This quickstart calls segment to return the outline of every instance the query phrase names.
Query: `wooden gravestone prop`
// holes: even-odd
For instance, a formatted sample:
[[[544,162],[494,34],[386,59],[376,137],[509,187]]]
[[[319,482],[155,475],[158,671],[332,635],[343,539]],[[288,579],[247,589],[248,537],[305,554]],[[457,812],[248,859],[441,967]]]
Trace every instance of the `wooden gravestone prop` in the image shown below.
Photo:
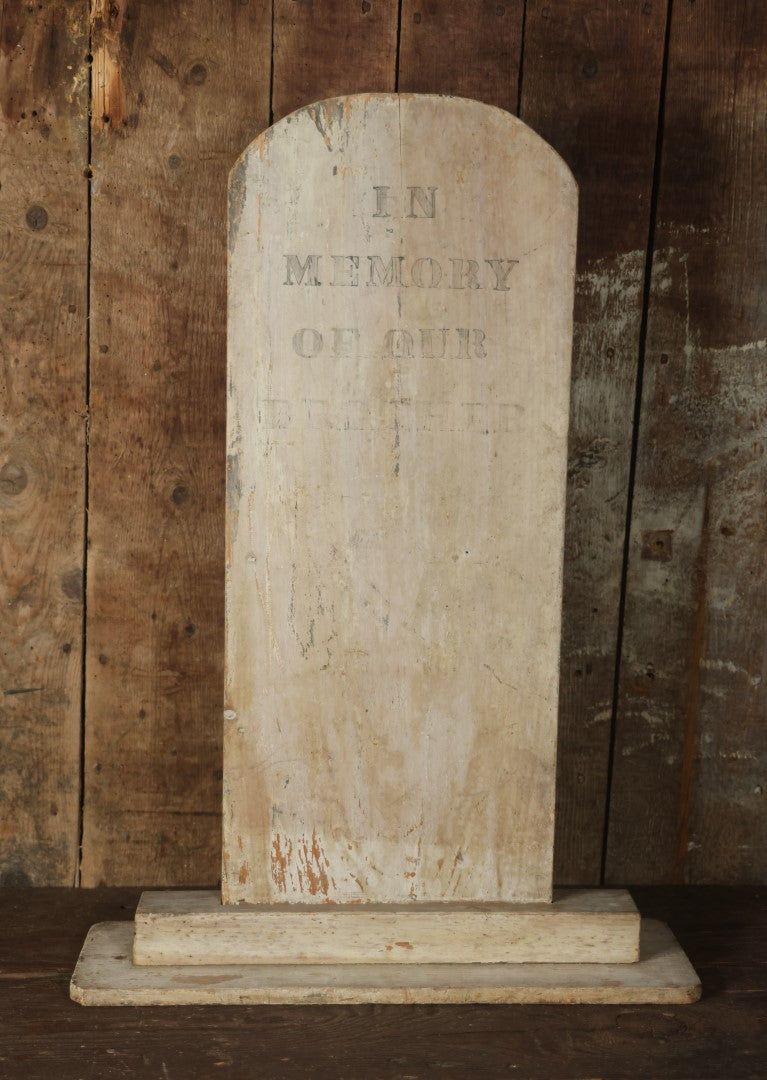
[[[73,997],[85,1003],[332,1001],[687,1001],[697,997],[698,980],[665,926],[643,925],[627,893],[613,890],[552,892],[560,610],[577,194],[573,176],[555,152],[516,117],[473,101],[418,95],[359,95],[309,106],[284,119],[251,144],[231,173],[230,200],[227,624],[222,892],[144,893],[134,923],[94,926],[73,979]]]

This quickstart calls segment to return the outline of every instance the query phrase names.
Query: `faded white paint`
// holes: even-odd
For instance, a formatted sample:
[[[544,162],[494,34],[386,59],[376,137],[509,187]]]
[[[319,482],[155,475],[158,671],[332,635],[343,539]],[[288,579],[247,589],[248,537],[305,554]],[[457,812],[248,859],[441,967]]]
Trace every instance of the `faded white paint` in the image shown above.
[[[500,110],[462,99],[364,94],[297,111],[253,143],[232,174],[230,243],[227,672],[225,729],[225,902],[411,902],[451,900],[548,901],[551,891],[564,502],[576,215],[576,184],[558,156],[520,121]],[[372,284],[400,257],[404,284]]]

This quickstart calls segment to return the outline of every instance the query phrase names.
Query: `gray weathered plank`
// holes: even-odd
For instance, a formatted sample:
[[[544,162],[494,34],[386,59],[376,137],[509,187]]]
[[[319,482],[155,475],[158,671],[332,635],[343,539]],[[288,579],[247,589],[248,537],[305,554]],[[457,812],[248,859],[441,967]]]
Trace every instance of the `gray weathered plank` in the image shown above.
[[[594,884],[600,881],[622,566],[637,364],[666,13],[666,3],[643,4],[621,0],[599,6],[588,0],[527,0],[520,116],[553,145],[573,169],[580,195],[565,555],[555,867],[556,882]]]
[[[765,257],[767,146],[764,136],[767,108],[764,86],[767,28],[763,5],[741,1],[730,4],[675,4],[671,34],[665,124],[634,502],[607,869],[611,882],[760,881],[767,871],[767,816],[764,811],[767,695],[767,657],[764,612],[767,602],[767,467],[767,264]]]

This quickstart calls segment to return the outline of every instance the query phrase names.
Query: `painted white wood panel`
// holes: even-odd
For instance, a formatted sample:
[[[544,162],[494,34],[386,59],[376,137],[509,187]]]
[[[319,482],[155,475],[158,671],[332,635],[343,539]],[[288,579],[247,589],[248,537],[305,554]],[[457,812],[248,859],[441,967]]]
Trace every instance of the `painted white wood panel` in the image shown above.
[[[551,903],[519,904],[413,904],[315,905],[300,904],[222,905],[219,892],[144,892],[136,913],[133,961],[143,965],[193,964],[476,963],[631,963],[639,960],[639,914],[628,893],[620,890],[561,891]]]
[[[132,928],[131,922],[99,923],[90,930],[71,981],[70,996],[83,1005],[263,1004],[442,1003],[683,1004],[699,1000],[702,985],[668,927],[653,920],[642,920],[640,961],[633,964],[568,964],[296,965],[231,965],[199,967],[175,966],[141,967],[130,963]]]
[[[317,902],[550,901],[551,888],[563,528],[577,193],[571,174],[553,150],[513,115],[475,102],[434,96],[359,95],[301,109],[253,142],[231,174],[230,201],[227,626],[223,894],[226,903]]]

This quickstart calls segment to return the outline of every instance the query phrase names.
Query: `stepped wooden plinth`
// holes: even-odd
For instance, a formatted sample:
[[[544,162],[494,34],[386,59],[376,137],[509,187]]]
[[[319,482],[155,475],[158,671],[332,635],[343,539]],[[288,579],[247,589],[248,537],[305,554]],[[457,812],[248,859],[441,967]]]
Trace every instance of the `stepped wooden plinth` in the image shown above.
[[[91,929],[72,978],[71,997],[83,1005],[326,1004],[388,1003],[393,1004],[445,1003],[526,1004],[688,1004],[700,998],[700,982],[669,929],[660,922],[642,920],[640,961],[632,964],[579,963],[575,964],[529,963],[413,964],[189,965],[136,966],[130,960],[133,932],[131,923],[101,923]]]

